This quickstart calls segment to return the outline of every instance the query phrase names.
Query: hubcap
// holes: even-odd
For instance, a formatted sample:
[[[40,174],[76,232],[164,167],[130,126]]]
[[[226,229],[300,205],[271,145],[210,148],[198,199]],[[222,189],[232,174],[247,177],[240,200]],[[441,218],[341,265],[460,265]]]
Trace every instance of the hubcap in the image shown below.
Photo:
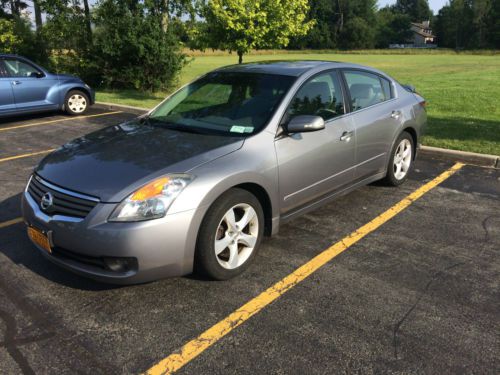
[[[241,203],[234,206],[226,212],[218,226],[215,239],[215,254],[218,262],[224,269],[234,269],[239,267],[248,260],[254,249],[257,242],[259,227],[258,217],[256,212],[253,207],[245,203]]]
[[[73,94],[68,100],[68,106],[72,111],[76,113],[80,113],[84,111],[86,109],[87,105],[86,98],[81,95],[77,94]]]
[[[403,139],[398,146],[395,153],[394,158],[394,166],[393,164],[394,171],[394,175],[397,180],[403,179],[407,174],[410,167],[412,154],[412,147],[410,141],[406,139]]]

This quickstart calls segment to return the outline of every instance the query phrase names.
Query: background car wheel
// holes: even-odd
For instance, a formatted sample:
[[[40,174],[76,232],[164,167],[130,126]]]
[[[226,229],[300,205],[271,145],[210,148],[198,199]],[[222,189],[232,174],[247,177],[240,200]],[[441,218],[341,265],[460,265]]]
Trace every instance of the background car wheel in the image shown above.
[[[213,279],[224,280],[232,278],[243,272],[250,264],[257,252],[263,235],[264,227],[264,216],[262,207],[257,198],[246,190],[234,188],[221,195],[214,203],[204,218],[198,235],[195,260],[195,270]]]
[[[87,95],[81,91],[75,90],[71,90],[66,96],[64,106],[65,106],[65,110],[68,114],[73,115],[80,115],[84,114],[87,110],[89,106],[89,99]]]
[[[398,186],[405,182],[408,178],[408,174],[413,164],[414,147],[412,135],[403,131],[396,141],[390,157],[387,173],[386,177],[382,180],[387,184],[393,186]]]

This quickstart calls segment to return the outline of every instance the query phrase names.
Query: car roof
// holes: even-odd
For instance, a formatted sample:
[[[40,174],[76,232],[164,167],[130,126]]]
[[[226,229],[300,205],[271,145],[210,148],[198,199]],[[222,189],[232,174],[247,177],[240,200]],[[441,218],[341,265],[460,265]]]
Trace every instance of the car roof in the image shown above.
[[[0,53],[0,58],[6,58],[4,57],[13,58],[25,58],[21,56],[16,54],[10,54]]]
[[[291,76],[295,76],[297,77],[309,71],[319,69],[317,68],[330,69],[344,67],[357,68],[361,68],[369,70],[375,70],[371,68],[355,64],[334,61],[312,60],[289,60],[281,61],[267,61],[255,62],[225,66],[214,71],[258,73],[267,74],[274,74]]]

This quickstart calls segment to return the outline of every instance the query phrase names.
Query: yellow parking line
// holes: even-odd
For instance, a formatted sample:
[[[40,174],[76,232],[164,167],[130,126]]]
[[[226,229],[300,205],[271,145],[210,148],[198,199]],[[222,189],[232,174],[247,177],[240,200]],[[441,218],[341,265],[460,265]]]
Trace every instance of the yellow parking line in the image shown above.
[[[223,337],[254,315],[337,256],[404,210],[429,191],[444,181],[465,165],[461,163],[456,164],[432,180],[419,188],[390,208],[340,241],[331,246],[259,295],[242,306],[225,318],[182,347],[179,351],[173,353],[159,362],[148,370],[146,374],[169,374],[177,371]]]
[[[0,159],[0,163],[12,160],[28,157],[43,154],[48,153],[53,151],[56,149],[50,149],[46,150],[30,153],[12,156]]]
[[[48,121],[29,124],[22,125],[18,125],[4,128],[0,128],[0,132],[10,130],[29,127],[38,126],[49,124],[66,121],[73,120],[88,118],[104,116],[122,113],[122,111],[113,111],[115,112],[110,112],[91,115],[81,116],[71,117],[60,119]]]
[[[13,219],[3,222],[0,223],[0,229],[3,228],[19,223],[23,221],[24,220],[20,217]]]

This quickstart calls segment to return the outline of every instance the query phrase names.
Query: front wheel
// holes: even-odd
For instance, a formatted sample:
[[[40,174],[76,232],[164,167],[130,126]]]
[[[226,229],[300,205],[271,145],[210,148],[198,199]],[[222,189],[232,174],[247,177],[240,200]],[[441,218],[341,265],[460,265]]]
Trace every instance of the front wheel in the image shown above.
[[[264,227],[264,218],[262,206],[256,197],[246,190],[234,188],[225,193],[215,201],[204,219],[199,232],[196,249],[195,264],[196,270],[213,279],[224,280],[232,278],[243,272],[250,264],[257,252],[263,235]]]
[[[413,138],[409,133],[403,132],[398,138],[392,151],[388,167],[387,173],[383,181],[389,185],[396,186],[400,185],[406,181],[413,162],[414,148]]]
[[[87,110],[89,106],[89,100],[87,95],[81,91],[77,90],[71,90],[66,96],[64,104],[65,111],[70,115],[80,115],[84,114]]]

